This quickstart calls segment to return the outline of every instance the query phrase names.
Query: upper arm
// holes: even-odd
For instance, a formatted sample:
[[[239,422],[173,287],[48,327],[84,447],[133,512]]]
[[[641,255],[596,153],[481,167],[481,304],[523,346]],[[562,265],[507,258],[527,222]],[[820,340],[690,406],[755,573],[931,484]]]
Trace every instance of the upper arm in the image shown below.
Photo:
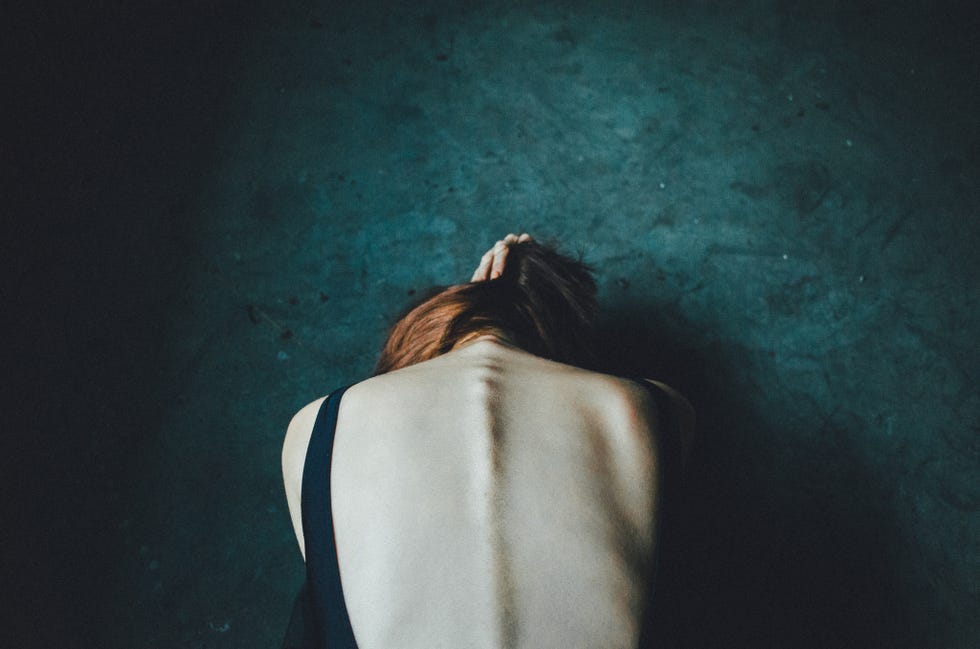
[[[321,398],[309,404],[295,414],[288,426],[282,449],[282,471],[287,503],[296,538],[305,561],[305,546],[303,534],[301,508],[302,480],[307,450],[315,422],[324,398]]]

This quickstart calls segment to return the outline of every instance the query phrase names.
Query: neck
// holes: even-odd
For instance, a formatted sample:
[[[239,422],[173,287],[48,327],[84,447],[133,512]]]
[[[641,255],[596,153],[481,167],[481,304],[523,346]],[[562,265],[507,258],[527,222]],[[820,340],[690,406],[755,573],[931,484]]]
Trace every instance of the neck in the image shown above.
[[[495,342],[510,347],[517,347],[506,335],[496,330],[491,331],[475,332],[466,336],[461,339],[453,346],[452,351],[455,351],[471,345],[477,342],[486,341]]]

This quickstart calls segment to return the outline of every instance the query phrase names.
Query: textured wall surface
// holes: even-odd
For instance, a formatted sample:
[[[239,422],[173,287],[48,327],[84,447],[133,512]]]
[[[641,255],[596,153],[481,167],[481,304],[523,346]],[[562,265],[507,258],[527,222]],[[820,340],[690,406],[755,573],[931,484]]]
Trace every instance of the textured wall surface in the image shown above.
[[[81,479],[94,523],[63,524],[113,555],[99,564],[90,615],[79,615],[65,631],[104,647],[276,647],[303,574],[280,483],[279,449],[288,418],[307,402],[368,375],[387,326],[426,287],[465,281],[485,248],[506,232],[526,231],[581,256],[597,269],[610,366],[655,375],[684,389],[700,413],[701,437],[676,543],[665,556],[660,596],[671,599],[667,647],[968,647],[980,636],[980,391],[978,281],[980,277],[980,97],[966,11],[873,3],[759,2],[549,2],[364,4],[274,3],[247,11],[211,4],[190,18],[158,8],[101,23],[123,53],[137,52],[135,91],[143,96],[104,121],[124,134],[95,175],[141,179],[140,193],[105,184],[111,222],[117,255],[92,292],[98,308],[80,303],[95,345],[71,350],[88,369],[64,377],[82,384],[90,433],[72,447],[84,456],[102,453],[110,464]],[[89,249],[66,243],[80,267],[106,249],[96,233]],[[140,295],[146,311],[119,305],[127,295]],[[136,26],[132,44],[113,25]]]

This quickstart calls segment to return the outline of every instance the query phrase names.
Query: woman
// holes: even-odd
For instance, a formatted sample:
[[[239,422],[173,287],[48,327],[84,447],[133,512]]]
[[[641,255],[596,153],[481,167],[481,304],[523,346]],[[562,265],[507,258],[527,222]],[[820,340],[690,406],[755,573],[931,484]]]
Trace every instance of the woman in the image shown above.
[[[523,236],[510,234],[485,254],[470,283],[450,287],[419,304],[393,327],[374,377],[307,405],[290,422],[283,449],[284,482],[296,536],[307,563],[308,583],[295,611],[286,646],[358,647],[362,649],[547,647],[634,648],[645,642],[644,621],[652,589],[664,478],[678,466],[693,430],[693,411],[683,397],[667,387],[590,371],[589,344],[595,308],[595,284],[587,267]]]

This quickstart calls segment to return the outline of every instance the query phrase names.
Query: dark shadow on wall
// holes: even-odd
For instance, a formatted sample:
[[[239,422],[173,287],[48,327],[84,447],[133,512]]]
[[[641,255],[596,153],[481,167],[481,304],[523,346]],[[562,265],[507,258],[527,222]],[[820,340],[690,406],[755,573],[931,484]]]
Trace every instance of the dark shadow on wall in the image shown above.
[[[896,569],[883,549],[899,537],[874,474],[848,442],[848,425],[818,421],[820,448],[811,448],[809,432],[783,429],[780,413],[756,412],[750,404],[758,401],[737,386],[751,385],[751,360],[741,350],[697,347],[694,324],[673,319],[668,323],[647,305],[608,314],[599,326],[600,350],[607,371],[623,375],[655,377],[677,387],[689,397],[698,412],[698,440],[681,495],[675,496],[672,529],[664,529],[656,591],[656,635],[663,647],[799,647],[916,647],[916,635],[898,584]],[[771,440],[783,439],[781,450],[773,450]]]
[[[6,409],[0,468],[4,485],[3,587],[9,599],[0,620],[4,647],[102,647],[134,645],[125,621],[108,615],[107,601],[113,598],[130,518],[140,512],[140,503],[130,502],[133,460],[156,433],[164,403],[153,402],[166,354],[165,321],[189,269],[184,234],[201,180],[214,162],[213,146],[227,99],[239,32],[225,29],[227,9],[214,2],[194,5],[101,3],[81,4],[41,3],[25,12],[6,45],[16,52],[7,60],[7,90],[17,113],[5,121],[16,128],[3,139],[9,156],[3,163],[8,181],[0,232],[5,332],[3,366],[14,406]]]

